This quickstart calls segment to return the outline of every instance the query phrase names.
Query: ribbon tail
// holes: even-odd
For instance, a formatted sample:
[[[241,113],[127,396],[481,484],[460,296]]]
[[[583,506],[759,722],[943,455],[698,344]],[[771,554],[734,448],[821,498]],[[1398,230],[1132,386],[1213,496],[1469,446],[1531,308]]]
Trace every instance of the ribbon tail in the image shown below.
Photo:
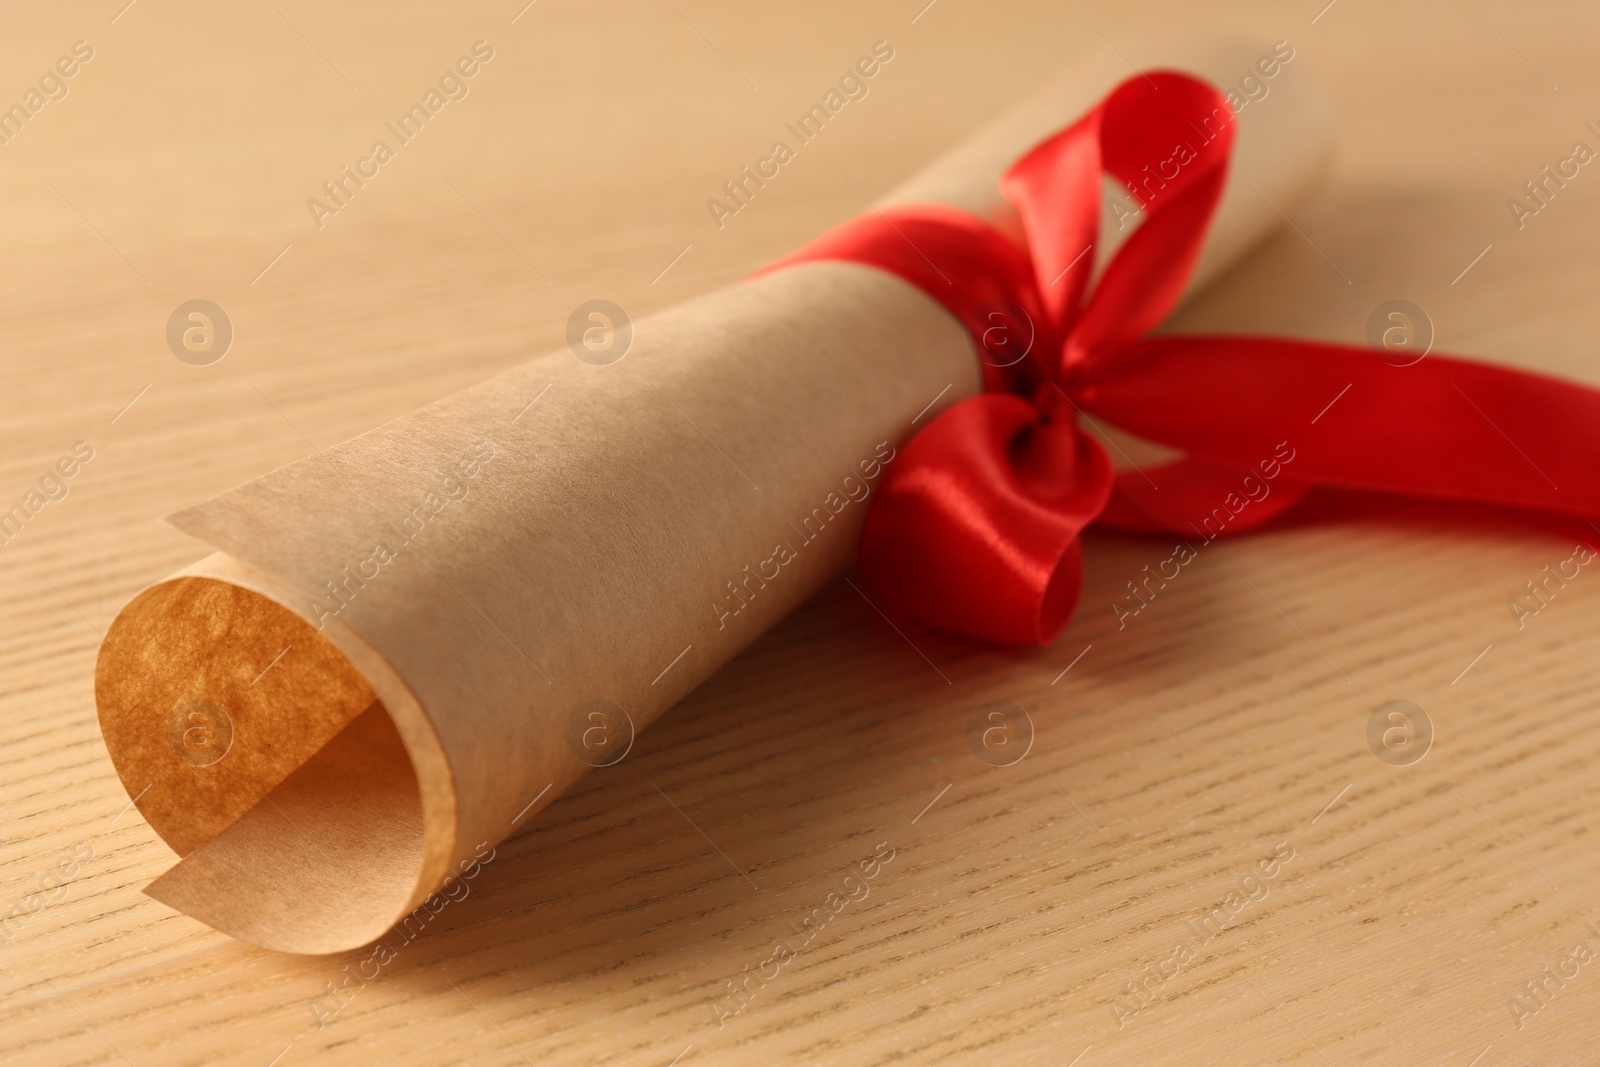
[[[1372,349],[1275,338],[1160,336],[1131,343],[1077,388],[1083,406],[1125,430],[1207,460],[1294,482],[1587,517],[1600,514],[1600,391],[1540,374],[1431,354],[1412,366],[1390,366]]]

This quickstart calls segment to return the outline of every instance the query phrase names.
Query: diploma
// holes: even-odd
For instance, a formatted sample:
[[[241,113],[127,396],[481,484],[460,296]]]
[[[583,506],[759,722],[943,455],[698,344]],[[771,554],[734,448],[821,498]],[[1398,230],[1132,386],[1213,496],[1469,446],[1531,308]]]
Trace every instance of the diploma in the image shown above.
[[[181,859],[146,892],[233,937],[283,951],[326,954],[370,943],[466,876],[588,769],[623,759],[634,735],[768,628],[850,567],[868,507],[911,436],[949,406],[982,390],[986,363],[967,329],[930,296],[891,274],[855,263],[811,262],[769,272],[628,325],[599,308],[571,344],[168,518],[215,552],[136,595],[111,624],[97,661],[96,696],[103,733],[118,774],[143,815]],[[1322,94],[1285,44],[1190,39],[1132,45],[1124,56],[1085,61],[872,206],[941,202],[1015,234],[1020,220],[998,189],[999,176],[1032,145],[1074,120],[1130,74],[1160,68],[1200,77],[1235,99],[1236,139],[1226,185],[1187,293],[1194,293],[1273,230],[1312,187],[1331,147],[1331,122]],[[1141,222],[1141,191],[1107,180],[1098,243],[1081,269],[1097,272]],[[1175,154],[1151,160],[1151,182],[1183,163]]]

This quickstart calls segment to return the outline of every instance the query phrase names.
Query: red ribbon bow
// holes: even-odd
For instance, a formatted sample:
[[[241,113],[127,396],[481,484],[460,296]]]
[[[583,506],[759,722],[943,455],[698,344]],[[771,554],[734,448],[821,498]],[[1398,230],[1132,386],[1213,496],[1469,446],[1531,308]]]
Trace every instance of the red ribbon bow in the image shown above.
[[[952,404],[912,438],[886,473],[866,520],[859,554],[864,579],[894,610],[945,630],[1007,643],[1047,644],[1069,620],[1081,586],[1080,532],[1093,521],[1122,529],[1211,537],[1245,530],[1279,514],[1317,484],[1588,517],[1600,514],[1600,439],[1600,391],[1549,377],[1437,355],[1398,368],[1371,349],[1268,337],[1144,335],[1168,314],[1185,288],[1225,182],[1235,117],[1221,92],[1185,74],[1158,72],[1128,80],[1080,120],[1032,149],[1004,175],[1000,189],[1022,216],[1027,249],[982,220],[941,204],[896,206],[858,217],[771,266],[770,270],[816,260],[850,261],[886,270],[929,294],[968,327],[985,361],[985,393]],[[1144,220],[1088,292],[1104,171],[1137,192]],[[1077,427],[1082,412],[1184,453],[1185,458],[1148,471],[1117,474],[1097,439]]]

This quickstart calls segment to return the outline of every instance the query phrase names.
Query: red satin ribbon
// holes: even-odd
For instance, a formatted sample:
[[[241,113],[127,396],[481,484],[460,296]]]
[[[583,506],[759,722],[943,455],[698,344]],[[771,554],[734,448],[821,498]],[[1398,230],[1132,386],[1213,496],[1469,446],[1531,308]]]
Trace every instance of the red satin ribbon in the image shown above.
[[[1148,335],[1180,298],[1223,188],[1235,125],[1223,94],[1186,74],[1158,72],[1126,81],[1087,115],[1031,150],[1004,175],[1000,189],[1022,216],[1026,250],[987,223],[953,208],[930,204],[897,206],[860,216],[772,265],[768,271],[816,260],[846,260],[886,270],[927,292],[969,328],[984,360],[986,392],[951,405],[914,436],[886,472],[865,522],[860,554],[863,579],[897,612],[946,630],[1011,644],[1049,644],[1069,620],[1081,586],[1080,532],[1092,522],[1124,529],[1205,536],[1244,531],[1280,513],[1317,485],[1463,501],[1584,517],[1600,516],[1600,392],[1567,381],[1435,354],[1407,367],[1392,366],[1371,349],[1267,337]],[[1099,217],[1102,171],[1138,191],[1144,221],[1087,292]],[[1184,453],[1186,458],[1150,470],[1117,475],[1099,442],[1077,427],[1082,412]],[[1270,472],[1278,475],[1260,501],[1239,505],[1262,485]]]

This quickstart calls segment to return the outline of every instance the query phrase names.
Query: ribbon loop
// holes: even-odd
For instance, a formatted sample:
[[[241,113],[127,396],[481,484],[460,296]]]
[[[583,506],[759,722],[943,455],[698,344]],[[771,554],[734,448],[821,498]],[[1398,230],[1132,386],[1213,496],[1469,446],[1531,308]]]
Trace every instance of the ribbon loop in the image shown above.
[[[1006,643],[1041,644],[1052,638],[1068,620],[1082,584],[1078,535],[1104,509],[1114,477],[1110,462],[1098,443],[1070,422],[1041,420],[1037,409],[1018,396],[988,392],[953,404],[910,440],[886,476],[868,513],[861,543],[862,570],[872,587],[898,608],[945,630],[981,634]]]
[[[1202,245],[1205,231],[1222,191],[1234,133],[1234,117],[1224,95],[1186,75],[1158,71],[1124,82],[1100,107],[1027,153],[1002,177],[1001,190],[1020,212],[1051,323],[1066,339],[1058,376],[1089,369],[1099,356],[1147,332],[1167,316],[1180,297]],[[1100,213],[1100,175],[1103,170],[1122,182],[1139,206],[1139,226],[1110,264],[1085,304]]]

